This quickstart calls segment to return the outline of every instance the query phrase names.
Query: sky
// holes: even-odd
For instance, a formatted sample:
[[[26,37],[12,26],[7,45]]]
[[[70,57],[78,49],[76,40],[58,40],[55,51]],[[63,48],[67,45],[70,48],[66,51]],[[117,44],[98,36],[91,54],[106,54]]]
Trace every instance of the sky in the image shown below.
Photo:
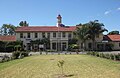
[[[0,27],[4,24],[12,24],[16,26],[18,26],[20,21],[26,21],[28,22],[30,26],[55,26],[57,22],[57,20],[56,18],[59,13],[62,17],[62,22],[65,26],[66,25],[74,26],[80,23],[85,24],[83,23],[87,23],[90,21],[99,20],[99,22],[104,24],[106,29],[107,29],[110,31],[108,32],[116,30],[120,31],[120,0],[0,0]]]

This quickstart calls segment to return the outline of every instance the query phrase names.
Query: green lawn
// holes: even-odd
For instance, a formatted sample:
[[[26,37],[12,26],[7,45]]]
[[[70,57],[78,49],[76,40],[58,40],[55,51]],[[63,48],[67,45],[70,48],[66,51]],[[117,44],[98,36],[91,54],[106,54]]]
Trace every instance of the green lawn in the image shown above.
[[[101,58],[91,56],[87,55],[40,55],[38,56],[32,56],[22,59],[12,61],[3,63],[0,63],[0,78],[58,78],[57,75],[60,74],[60,68],[58,68],[57,63],[58,60],[65,60],[64,71],[66,75],[74,75],[66,78],[120,78],[120,62],[118,62]]]

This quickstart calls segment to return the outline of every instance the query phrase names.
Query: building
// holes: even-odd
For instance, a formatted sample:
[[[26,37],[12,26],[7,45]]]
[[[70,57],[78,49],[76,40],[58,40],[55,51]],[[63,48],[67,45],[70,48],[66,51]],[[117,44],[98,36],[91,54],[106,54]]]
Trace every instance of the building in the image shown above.
[[[109,48],[110,46],[110,50],[120,50],[120,35],[104,35],[103,38],[103,46],[104,48],[103,49],[105,50]]]
[[[22,27],[18,27],[16,30],[16,39],[19,40],[23,41],[24,46],[25,50],[31,50],[35,49],[35,46],[39,49],[39,48],[43,48],[42,47],[47,49],[59,51],[63,51],[67,50],[68,46],[68,40],[72,38],[73,38],[73,31],[75,31],[76,27],[77,26],[66,26],[63,24],[62,23],[62,19],[61,15],[58,15],[57,20],[57,26],[34,26]],[[34,40],[43,39],[43,38],[48,38],[50,40],[50,44],[49,42],[46,46],[44,45],[38,45],[31,46],[30,42]]]
[[[19,40],[23,42],[23,46],[21,46],[25,49],[23,50],[43,50],[43,49],[58,51],[66,51],[68,48],[68,40],[73,38],[76,36],[72,33],[76,30],[76,26],[66,26],[63,24],[62,23],[62,19],[61,15],[58,15],[57,18],[57,25],[55,26],[29,26],[17,27],[16,31],[15,29],[16,35],[14,36],[0,36],[0,41],[14,41],[18,40],[19,42]],[[94,46],[95,50],[99,51],[114,50],[120,50],[120,35],[105,35],[101,34],[97,36],[96,36],[95,40],[95,44]],[[80,39],[78,43],[79,45],[79,49],[82,50],[82,49],[89,50],[93,50],[93,44],[92,40],[88,39],[90,40],[86,40],[84,44],[84,46],[83,48],[83,43]],[[41,40],[43,39],[48,39],[49,41],[48,43],[44,44],[38,44],[40,39]],[[32,41],[36,41],[36,43],[32,44]]]
[[[16,41],[16,36],[12,35],[12,36],[7,35],[9,36],[0,36],[0,41],[8,42],[12,42]]]

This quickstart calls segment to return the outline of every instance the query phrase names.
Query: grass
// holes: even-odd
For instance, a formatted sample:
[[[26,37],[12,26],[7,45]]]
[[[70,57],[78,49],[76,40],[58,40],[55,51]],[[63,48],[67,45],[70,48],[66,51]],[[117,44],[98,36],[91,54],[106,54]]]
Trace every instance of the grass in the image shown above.
[[[64,67],[64,71],[66,75],[71,76],[66,78],[120,78],[120,62],[118,62],[101,58],[91,56],[87,55],[41,55],[39,56],[32,56],[22,59],[20,59],[3,63],[0,63],[0,78],[64,78],[62,77],[58,77],[58,76],[61,72],[60,68],[57,65],[58,60],[64,60],[65,62]]]

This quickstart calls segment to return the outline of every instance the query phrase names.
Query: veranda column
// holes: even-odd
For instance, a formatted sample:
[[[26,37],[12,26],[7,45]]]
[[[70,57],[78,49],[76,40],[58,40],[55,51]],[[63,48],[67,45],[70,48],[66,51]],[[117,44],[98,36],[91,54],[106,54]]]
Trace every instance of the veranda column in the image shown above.
[[[52,41],[50,41],[50,50],[54,49],[52,47]]]
[[[66,52],[68,49],[68,40],[66,43]]]

